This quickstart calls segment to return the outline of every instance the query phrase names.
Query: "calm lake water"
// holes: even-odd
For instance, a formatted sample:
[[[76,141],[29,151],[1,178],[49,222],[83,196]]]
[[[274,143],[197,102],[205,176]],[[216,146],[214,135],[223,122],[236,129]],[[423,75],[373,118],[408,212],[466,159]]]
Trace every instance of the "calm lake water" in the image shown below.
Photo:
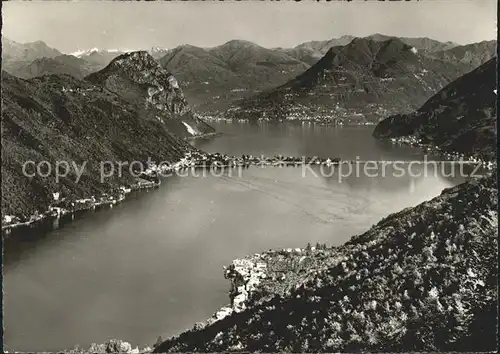
[[[70,348],[77,344],[86,347],[93,342],[101,343],[110,338],[124,339],[135,345],[152,345],[160,334],[165,338],[192,327],[195,322],[204,320],[228,302],[229,283],[223,278],[222,267],[236,258],[272,248],[299,247],[318,242],[337,245],[366,230],[383,217],[438,195],[442,189],[463,182],[461,178],[444,177],[440,171],[431,170],[427,177],[393,176],[390,168],[384,177],[352,176],[339,178],[339,170],[321,177],[299,167],[251,167],[242,171],[234,170],[221,177],[171,177],[164,181],[161,188],[134,194],[117,206],[86,213],[43,234],[38,230],[6,240],[4,260],[4,316],[5,342],[10,348],[21,351],[54,351]],[[211,140],[195,141],[195,145],[208,151],[234,155],[251,154],[338,157],[345,159],[421,161],[423,154],[414,149],[379,142],[371,137],[372,127],[326,127],[310,125],[256,125],[223,123],[213,125],[225,135]],[[424,168],[415,166],[413,174]]]

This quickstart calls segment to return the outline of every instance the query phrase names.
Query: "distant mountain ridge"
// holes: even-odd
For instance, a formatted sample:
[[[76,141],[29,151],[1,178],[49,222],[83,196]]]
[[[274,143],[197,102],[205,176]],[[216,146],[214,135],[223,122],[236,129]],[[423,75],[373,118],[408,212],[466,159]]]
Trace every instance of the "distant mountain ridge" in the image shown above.
[[[441,42],[427,37],[403,37],[391,36],[378,33],[365,38],[370,39],[377,41],[385,41],[397,38],[406,44],[416,48],[417,50],[429,52],[442,51],[450,49],[459,46],[459,44],[449,41],[445,42]]]
[[[81,79],[85,76],[99,69],[99,66],[94,65],[80,58],[69,55],[64,54],[50,58],[44,57],[36,59],[30,63],[22,62],[16,62],[10,65],[6,70],[11,74],[18,77],[27,79],[44,75],[59,74],[64,74],[72,76],[76,78]]]
[[[51,58],[59,56],[63,54],[59,51],[46,45],[46,43],[42,41],[31,42],[22,44],[11,40],[3,36],[2,37],[2,64],[5,65],[4,61],[5,62],[18,61],[23,61],[30,62],[36,59],[43,58],[41,57]]]
[[[464,63],[474,67],[478,67],[491,59],[497,55],[497,40],[492,40],[490,41],[484,41],[461,46],[457,46],[447,50],[436,51],[430,54],[434,57],[449,61]]]
[[[286,54],[262,47],[247,41],[234,40],[213,48],[201,48],[188,45],[181,46],[173,49],[160,60],[161,65],[178,76],[191,100],[196,100],[200,105],[232,101],[232,99],[250,95],[257,91],[281,84],[307,69],[308,65]]]
[[[291,49],[282,49],[288,54],[296,58],[304,61],[311,65],[315,64],[331,47],[343,46],[348,44],[357,37],[346,35],[339,38],[321,41],[312,41],[303,43]],[[456,47],[458,44],[451,42],[441,42],[424,37],[420,38],[398,37],[379,34],[376,34],[365,37],[365,38],[377,41],[386,41],[390,39],[398,38],[403,42],[414,47],[418,50],[423,50],[428,52],[443,51]]]
[[[138,51],[141,50],[135,49],[101,49],[94,47],[95,48],[84,50],[79,50],[68,54],[77,57],[85,57],[94,54],[103,54],[103,55],[115,53],[116,56],[126,53]],[[152,46],[147,52],[156,59],[160,59],[159,58],[167,53],[169,49],[158,46]]]
[[[30,78],[40,76],[47,74],[67,74],[77,78],[81,78],[106,66],[116,57],[125,53],[134,51],[136,50],[113,49],[103,49],[95,48],[68,53],[64,54],[56,49],[50,47],[42,41],[38,41],[30,43],[19,43],[2,36],[2,59],[3,69],[15,76],[23,78]],[[157,60],[166,54],[168,50],[161,47],[157,46],[151,48],[148,52]]]
[[[162,66],[174,74],[178,79],[192,105],[204,112],[222,112],[229,107],[230,103],[282,85],[304,72],[322,58],[330,48],[348,45],[355,37],[348,35],[324,41],[313,41],[300,44],[293,48],[265,48],[251,42],[240,40],[234,40],[212,48],[202,48],[189,45],[184,45],[170,49],[155,47],[148,49],[149,54],[160,62]],[[3,38],[3,69],[16,76],[27,78],[48,74],[64,73],[80,78],[106,67],[114,58],[130,51],[123,49],[103,49],[95,48],[71,53],[87,63],[78,63],[42,42],[22,44]],[[476,43],[462,47],[450,42],[444,43],[427,38],[410,38],[402,37],[401,41],[416,48],[420,53],[449,62],[453,62],[465,65],[471,70],[491,58],[495,52],[495,41]],[[398,37],[376,34],[366,38],[378,42],[393,39]],[[31,53],[26,57],[19,53]]]
[[[178,76],[187,84],[184,88],[191,101],[195,101],[200,110],[215,111],[225,110],[230,102],[257,94],[262,91],[266,91],[284,84],[318,62],[327,52],[330,48],[349,45],[356,37],[350,36],[343,36],[339,38],[325,41],[313,41],[304,43],[292,48],[273,48],[274,53],[282,54],[281,58],[274,56],[268,65],[274,66],[276,74],[281,71],[282,75],[269,75],[263,70],[252,70],[245,73],[248,68],[239,68],[239,72],[234,72],[225,60],[229,56],[217,55],[221,47],[225,46],[226,51],[232,52],[237,48],[244,48],[248,51],[253,50],[249,57],[266,56],[267,49],[257,46],[246,41],[231,41],[222,46],[211,48],[202,48],[186,45],[177,47],[159,61],[169,70]],[[413,47],[423,55],[431,57],[436,53],[445,53],[453,48],[458,53],[463,46],[450,42],[444,43],[427,38],[405,38],[399,38],[404,43]],[[462,74],[473,69],[494,55],[495,51],[491,46],[485,49],[483,45],[471,46],[469,52],[470,60],[456,60],[450,55],[436,54],[436,59],[444,55],[444,61],[453,62],[457,61],[459,65],[465,65],[459,72]],[[398,38],[377,34],[365,38],[376,42],[380,42]],[[290,57],[304,64],[301,66],[289,61]]]
[[[94,54],[95,53],[116,53],[116,55],[120,55],[127,52],[132,52],[135,50],[129,50],[109,49],[100,49],[96,47],[93,48],[85,50],[80,50],[73,52],[69,53],[69,55],[72,55],[76,57],[82,57]]]
[[[458,152],[490,160],[494,160],[496,156],[496,128],[497,80],[496,76],[497,66],[497,59],[493,58],[473,71],[453,81],[433,96],[414,112],[406,115],[401,114],[389,117],[378,124],[373,133],[378,139],[397,138],[407,136],[412,136],[421,139],[423,143],[431,143],[440,147],[449,152]]]
[[[365,121],[377,121],[383,117],[401,112],[409,112],[422,104],[435,92],[457,77],[470,70],[470,65],[435,59],[396,38],[389,39],[383,42],[366,38],[356,38],[347,45],[330,48],[323,58],[302,74],[283,85],[239,102],[236,107],[228,112],[229,117],[284,119],[293,117],[323,115],[334,117],[351,118],[356,117]]]
[[[107,66],[112,60],[127,52],[116,50],[118,51],[98,50],[90,50],[90,51],[80,54],[78,57],[82,59],[99,68],[99,70]]]

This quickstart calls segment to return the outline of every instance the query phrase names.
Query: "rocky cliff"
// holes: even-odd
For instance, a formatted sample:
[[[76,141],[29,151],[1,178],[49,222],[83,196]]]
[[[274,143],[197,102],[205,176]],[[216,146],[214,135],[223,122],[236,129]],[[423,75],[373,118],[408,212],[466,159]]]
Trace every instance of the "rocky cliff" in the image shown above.
[[[123,55],[107,67],[84,81],[67,75],[49,75],[28,80],[23,80],[2,72],[2,215],[16,216],[19,220],[26,220],[35,213],[45,211],[54,200],[54,195],[68,203],[109,194],[118,193],[120,188],[137,182],[132,175],[136,172],[128,165],[112,173],[106,170],[108,177],[101,181],[103,163],[111,164],[138,161],[146,169],[148,158],[157,163],[164,161],[176,162],[192,147],[182,139],[213,130],[192,113],[175,79],[161,68],[147,53],[140,52]],[[26,161],[33,161],[32,165],[23,172],[23,167]],[[33,168],[41,162],[42,166],[37,173]],[[56,170],[61,178],[56,180]],[[26,177],[25,171],[33,177]]]
[[[157,120],[164,124],[177,135],[184,137],[190,137],[215,132],[211,127],[196,116],[188,105],[177,79],[170,73],[161,67],[153,57],[145,51],[139,51],[123,54],[112,60],[110,64],[100,71],[87,76],[85,80],[101,86],[114,93],[126,101],[139,107],[141,114]]]
[[[449,152],[457,152],[492,160],[496,157],[496,109],[497,97],[496,93],[497,83],[496,77],[497,65],[495,57],[478,68],[454,81],[442,89],[417,110],[410,114],[392,116],[379,123],[373,133],[376,138],[382,139],[408,137],[414,137],[424,143],[432,143]]]

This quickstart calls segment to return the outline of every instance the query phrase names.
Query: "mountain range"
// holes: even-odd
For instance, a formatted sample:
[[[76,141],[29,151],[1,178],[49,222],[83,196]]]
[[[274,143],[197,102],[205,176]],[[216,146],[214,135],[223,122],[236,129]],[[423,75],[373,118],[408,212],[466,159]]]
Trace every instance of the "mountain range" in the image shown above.
[[[379,41],[367,38],[356,38],[344,46],[331,47],[317,63],[300,75],[281,86],[240,101],[228,112],[230,117],[240,117],[281,119],[295,119],[303,117],[326,116],[333,118],[376,122],[382,118],[392,114],[411,111],[417,108],[437,91],[456,78],[473,69],[473,64],[438,59],[407,44],[399,38],[392,38],[385,41]]]
[[[247,41],[234,40],[213,48],[203,48],[187,45],[183,45],[169,50],[159,47],[151,48],[148,52],[156,59],[160,61],[161,65],[177,77],[189,102],[201,112],[218,112],[226,110],[231,102],[273,89],[285,84],[316,64],[333,47],[346,46],[354,40],[353,36],[342,37],[325,41],[314,41],[303,43],[293,48],[278,48],[268,49]],[[124,50],[101,50],[96,48],[63,56],[61,52],[49,47],[42,42],[22,44],[3,38],[3,69],[18,77],[27,78],[54,73],[64,73],[80,78],[105,67],[111,60],[124,53]],[[417,49],[419,53],[449,62],[461,64],[469,71],[488,60],[495,55],[496,42],[492,41],[460,46],[450,42],[440,42],[427,38],[411,38],[401,37],[400,41]],[[397,38],[380,34],[376,34],[365,38],[377,42],[381,42]],[[24,56],[20,53],[29,53]],[[77,57],[80,61],[73,59]]]
[[[77,78],[82,78],[86,75],[101,68],[87,61],[68,54],[64,54],[57,50],[46,45],[43,41],[39,41],[30,43],[18,43],[2,36],[2,70],[4,70],[12,75],[22,78],[31,78],[45,75],[56,74],[67,74]]]
[[[246,41],[232,41],[209,50],[185,45],[154,56],[144,50],[124,53],[95,50],[72,57],[37,42],[22,45],[6,40],[4,66],[27,79],[2,71],[2,215],[13,215],[23,220],[50,207],[56,194],[70,204],[113,193],[138,181],[126,170],[102,180],[101,161],[177,161],[192,148],[185,139],[211,133],[215,130],[192,112],[190,94],[199,98],[199,105],[221,98],[222,103],[263,90],[255,96],[243,99],[227,114],[233,117],[278,118],[325,115],[375,121],[392,115],[378,124],[373,136],[382,139],[412,136],[443,148],[491,159],[495,156],[496,130],[496,45],[486,42],[463,46],[424,39],[395,38],[375,35],[370,38],[341,37],[337,42],[310,42],[293,49],[266,49]],[[498,259],[494,251],[498,246],[498,189],[496,174],[444,190],[440,196],[387,217],[340,247],[263,252],[267,264],[286,264],[287,270],[279,269],[280,277],[266,279],[268,285],[243,312],[234,311],[156,345],[154,352],[202,352],[247,351],[279,352],[434,351],[492,351],[496,345]],[[46,162],[53,168],[59,160],[86,166],[78,184],[76,168],[59,166],[59,172],[68,172],[58,183],[52,175],[27,177],[23,171],[25,161]],[[282,276],[287,272],[295,274],[295,279]]]
[[[50,47],[42,41],[38,41],[30,43],[18,43],[2,36],[2,61],[3,69],[13,75],[23,78],[29,78],[51,74],[67,74],[77,78],[82,78],[90,73],[98,71],[104,68],[115,58],[128,52],[133,52],[133,50],[103,50],[96,48],[88,50],[64,54],[56,49]],[[158,47],[153,47],[148,51],[153,58],[158,59],[165,55],[168,51],[164,48]]]
[[[51,58],[45,57],[38,58],[30,62],[11,62],[3,69],[15,76],[27,79],[35,77],[39,77],[44,75],[59,74],[66,74],[81,79],[87,75],[100,69],[100,66],[95,65],[86,60],[70,55],[62,54]]]
[[[305,62],[313,66],[317,61],[327,53],[330,48],[338,46],[345,46],[357,37],[347,35],[341,37],[322,41],[312,41],[303,43],[291,49],[276,48],[295,58]],[[365,37],[375,41],[385,41],[391,39],[398,38],[405,43],[419,50],[429,52],[444,51],[460,45],[452,42],[441,42],[424,37],[420,38],[396,37],[379,34],[376,34]]]
[[[214,107],[214,100],[219,105],[240,97],[245,97],[263,89],[281,84],[301,73],[308,68],[307,64],[279,51],[268,49],[247,41],[236,40],[208,49],[191,46],[181,46],[172,50],[160,60],[160,64],[179,77],[187,93],[196,100],[197,105]]]
[[[381,139],[407,137],[413,137],[425,143],[431,143],[449,152],[457,152],[490,160],[496,159],[496,126],[497,82],[496,78],[497,66],[497,59],[493,58],[473,71],[455,80],[434,95],[417,110],[409,114],[400,114],[389,117],[380,122],[375,129],[373,135],[377,138]]]
[[[248,41],[235,40],[214,48],[202,48],[191,46],[182,46],[172,49],[170,54],[160,60],[163,66],[180,78],[184,84],[184,88],[190,100],[194,100],[199,111],[215,112],[225,110],[231,102],[257,94],[262,91],[268,91],[287,83],[313,66],[333,47],[342,47],[351,43],[357,37],[349,36],[342,37],[325,41],[314,41],[303,43],[293,48],[280,48],[266,49]],[[375,42],[381,42],[393,39],[398,39],[402,42],[413,47],[429,56],[436,51],[446,51],[452,48],[462,47],[450,42],[443,43],[427,38],[400,38],[376,34],[365,38]],[[495,52],[495,41],[490,41],[488,46],[484,43],[471,49],[472,54],[476,50],[478,58],[476,62],[492,57]],[[460,71],[462,74],[473,69],[475,64],[470,64]],[[244,64],[234,62],[243,57],[248,58],[248,62]],[[484,51],[489,51],[485,56]]]
[[[457,62],[467,64],[473,67],[477,67],[496,56],[497,52],[497,41],[481,41],[483,42],[474,43],[466,45],[454,47],[448,50],[443,50],[432,52],[431,56],[444,60],[452,62]]]
[[[36,59],[43,58],[53,58],[62,55],[62,53],[55,49],[48,46],[42,41],[31,42],[23,44],[10,40],[2,35],[2,64],[5,65],[11,62],[17,62],[21,61],[26,62],[30,62]]]
[[[82,80],[64,74],[50,75],[24,80],[2,71],[2,119],[1,124],[2,146],[2,215],[17,215],[21,220],[25,220],[36,211],[46,211],[52,200],[53,193],[59,193],[69,201],[112,193],[121,185],[131,185],[135,180],[126,168],[122,177],[116,173],[104,181],[100,181],[100,162],[139,161],[146,164],[148,157],[157,163],[164,161],[177,162],[191,147],[183,138],[213,132],[213,128],[201,121],[193,114],[173,76],[167,72],[146,52],[135,52],[121,55],[113,60],[106,68]],[[75,162],[81,165],[88,162],[80,181],[76,183],[76,170],[70,168],[69,174],[57,183],[53,169],[57,161]],[[34,177],[26,177],[23,172],[23,164],[27,161],[41,162],[46,160],[52,168],[52,175],[46,178],[37,173]],[[48,172],[46,164],[43,173]]]

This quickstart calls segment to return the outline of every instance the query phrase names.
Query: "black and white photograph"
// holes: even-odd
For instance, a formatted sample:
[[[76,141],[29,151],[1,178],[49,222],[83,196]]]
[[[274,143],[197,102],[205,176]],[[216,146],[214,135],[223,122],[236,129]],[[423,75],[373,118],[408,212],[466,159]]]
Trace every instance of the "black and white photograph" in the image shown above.
[[[4,353],[304,353],[497,352],[498,308],[497,60],[497,0],[334,1],[108,1],[2,1],[1,134],[2,307]]]

